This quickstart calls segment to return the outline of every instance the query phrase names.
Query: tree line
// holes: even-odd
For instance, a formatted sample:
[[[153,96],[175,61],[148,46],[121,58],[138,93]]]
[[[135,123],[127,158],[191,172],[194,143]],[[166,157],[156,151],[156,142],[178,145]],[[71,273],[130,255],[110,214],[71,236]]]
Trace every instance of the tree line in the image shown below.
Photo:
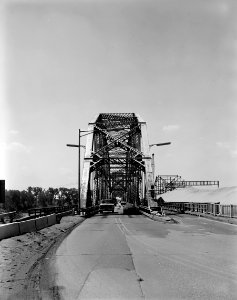
[[[4,208],[8,211],[25,211],[31,208],[40,207],[56,206],[73,205],[77,204],[78,198],[78,190],[74,188],[70,188],[70,189],[62,187],[58,188],[54,188],[50,187],[47,190],[40,187],[33,187],[29,186],[26,190],[21,191],[17,190],[5,190],[5,199]]]

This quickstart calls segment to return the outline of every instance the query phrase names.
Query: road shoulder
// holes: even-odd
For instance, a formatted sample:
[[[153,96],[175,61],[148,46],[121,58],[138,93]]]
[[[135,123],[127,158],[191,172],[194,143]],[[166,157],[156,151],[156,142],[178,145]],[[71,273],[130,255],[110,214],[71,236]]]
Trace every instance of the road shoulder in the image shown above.
[[[2,300],[9,299],[39,299],[38,294],[39,290],[38,286],[40,275],[38,271],[42,258],[49,252],[51,248],[59,243],[77,226],[84,220],[84,217],[76,216],[69,216],[63,217],[60,223],[43,229],[37,232],[28,233],[23,235],[3,240],[0,243],[0,265],[1,269],[0,276],[0,294]],[[30,296],[33,287],[35,296],[33,298]]]

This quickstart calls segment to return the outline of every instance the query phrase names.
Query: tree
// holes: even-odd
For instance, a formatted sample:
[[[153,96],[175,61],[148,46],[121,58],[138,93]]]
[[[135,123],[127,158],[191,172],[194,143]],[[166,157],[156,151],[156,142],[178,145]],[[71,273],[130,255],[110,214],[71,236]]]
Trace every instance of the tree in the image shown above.
[[[47,205],[47,198],[45,192],[46,191],[42,191],[37,195],[38,207],[46,207]]]
[[[24,190],[20,192],[21,203],[22,209],[27,209],[35,207],[35,199],[33,195],[33,194],[30,193]]]
[[[6,191],[5,204],[5,208],[9,211],[17,210],[15,211],[26,210],[34,207],[57,206],[77,204],[78,198],[78,190],[74,188],[68,189],[69,188],[60,187],[59,189],[50,187],[47,191],[39,187],[33,187],[29,186],[26,190],[21,191],[15,190],[10,190]]]
[[[15,190],[8,190],[10,191],[6,191],[5,200],[5,206],[6,210],[11,211],[17,210],[15,211],[17,211],[21,209],[20,192],[21,191]]]
[[[29,193],[33,195],[35,199],[35,206],[37,207],[39,205],[38,202],[38,197],[39,193],[41,193],[43,189],[40,187],[30,187],[32,186],[28,187],[28,189],[27,189]]]
[[[50,206],[55,205],[54,201],[55,199],[55,197],[57,193],[58,189],[55,189],[51,187],[49,187],[47,191],[45,193],[47,200],[47,204]]]

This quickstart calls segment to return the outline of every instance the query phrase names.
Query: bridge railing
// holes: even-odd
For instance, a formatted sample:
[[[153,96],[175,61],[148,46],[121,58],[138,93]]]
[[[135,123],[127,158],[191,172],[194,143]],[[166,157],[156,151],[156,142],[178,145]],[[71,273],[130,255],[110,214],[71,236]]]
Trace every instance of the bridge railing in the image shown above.
[[[5,223],[8,221],[8,222],[12,223],[14,218],[16,214],[16,211],[11,211],[13,212],[1,213],[0,216],[0,222]]]
[[[33,208],[28,210],[28,214],[29,216],[33,216],[37,217],[39,216],[43,216],[55,213],[60,213],[75,209],[77,209],[77,206],[75,205],[69,205],[67,206],[55,206],[49,207]]]
[[[55,214],[59,214],[64,212],[72,210],[76,210],[78,209],[77,205],[70,205],[66,206],[57,206],[49,207],[33,208],[28,210],[29,217],[38,217],[47,215],[55,213]],[[98,204],[97,206],[93,206],[85,208],[81,208],[81,210],[80,212],[86,217],[90,216],[99,212],[99,208]]]
[[[228,216],[237,217],[237,205],[221,205],[220,208],[220,214],[224,216]]]
[[[190,203],[184,202],[165,202],[162,207],[164,208],[162,209],[166,209],[179,212],[197,212],[211,214],[215,216],[221,216],[233,218],[237,217],[237,205],[231,205],[233,204],[227,205],[222,205],[219,203],[200,203],[194,202]]]

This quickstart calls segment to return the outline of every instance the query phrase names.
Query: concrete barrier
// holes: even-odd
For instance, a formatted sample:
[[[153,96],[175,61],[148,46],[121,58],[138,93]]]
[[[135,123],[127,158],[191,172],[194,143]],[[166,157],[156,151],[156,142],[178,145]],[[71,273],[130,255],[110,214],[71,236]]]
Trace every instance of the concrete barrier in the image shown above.
[[[52,214],[47,216],[48,220],[48,226],[52,226],[52,225],[56,224],[56,214]]]
[[[28,220],[20,222],[19,221],[20,234],[29,233],[27,232],[32,232],[36,231],[36,226],[35,219],[31,219],[33,220]]]
[[[8,238],[19,235],[20,234],[19,227],[19,223],[8,223],[10,224],[5,224],[0,226],[0,240],[7,238]]]
[[[0,240],[16,236],[30,232],[33,232],[47,227],[56,224],[57,220],[56,219],[56,214],[51,214],[51,215],[29,220],[19,222],[11,223],[0,225]],[[64,215],[69,214],[68,212],[65,212],[61,214]]]
[[[47,216],[43,216],[45,217],[42,217],[35,219],[36,225],[36,230],[40,230],[48,226],[48,220]]]

